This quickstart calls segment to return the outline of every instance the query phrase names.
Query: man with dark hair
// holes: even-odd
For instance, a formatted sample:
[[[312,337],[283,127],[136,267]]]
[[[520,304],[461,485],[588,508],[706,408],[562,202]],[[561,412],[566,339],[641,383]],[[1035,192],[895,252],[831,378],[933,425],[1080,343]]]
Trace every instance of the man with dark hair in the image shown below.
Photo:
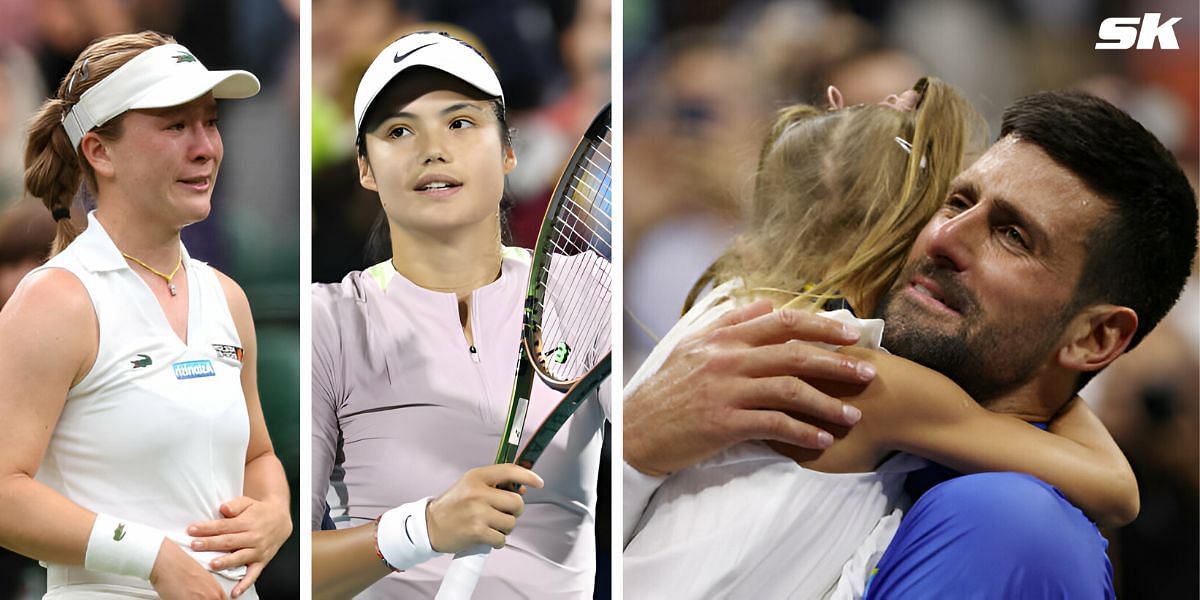
[[[1092,223],[1086,229],[1062,232],[1082,237],[1077,245],[1057,235],[1045,240],[1035,239],[1036,229],[1016,221],[1029,218],[1002,195],[991,225],[1008,227],[1004,232],[1020,248],[1008,266],[993,264],[1016,284],[1028,260],[1046,256],[1059,260],[1077,249],[1084,260],[1078,273],[1052,273],[1055,292],[1072,292],[1063,302],[1051,303],[1035,289],[1013,290],[1030,296],[1029,313],[1039,318],[1022,321],[1018,307],[999,299],[991,303],[1004,314],[992,314],[986,323],[978,295],[963,283],[968,277],[949,277],[959,269],[957,254],[937,248],[930,256],[912,256],[895,289],[882,300],[879,312],[887,321],[884,343],[891,351],[948,375],[982,404],[1013,391],[1013,386],[1025,382],[1072,319],[1089,306],[1123,307],[1111,317],[1131,322],[1110,323],[1118,332],[1132,325],[1127,347],[1117,348],[1117,354],[1132,348],[1158,323],[1177,300],[1187,278],[1195,249],[1197,210],[1191,186],[1169,152],[1136,121],[1103,100],[1077,92],[1045,92],[1020,99],[1005,112],[1000,139],[979,163],[956,180],[947,203],[948,216],[976,205],[982,187],[976,172],[989,167],[1005,170],[1005,180],[994,183],[1010,188],[1025,182],[1039,209],[1056,211],[1050,226],[1065,224],[1075,213]],[[924,318],[899,299],[902,290],[917,272],[927,272],[953,302],[965,305],[965,319],[949,332],[945,320]],[[1080,191],[1079,204],[1071,205],[1065,196],[1036,198],[1047,191],[1031,180],[1043,176],[1042,165],[1055,165],[1067,179],[1066,192]],[[1075,392],[1108,362],[1071,372]],[[1004,336],[1015,336],[1014,343],[1005,343]]]
[[[1022,98],[1006,111],[999,141],[953,182],[945,206],[930,220],[915,242],[903,272],[876,310],[886,323],[883,345],[894,353],[946,374],[989,410],[1012,414],[1032,423],[1048,423],[1088,379],[1142,339],[1174,304],[1187,278],[1196,249],[1197,215],[1195,195],[1171,154],[1134,119],[1100,99],[1079,93],[1049,92]],[[1104,554],[1106,543],[1086,517],[1050,486],[1032,477],[1007,472],[962,476],[932,468],[910,478],[910,494],[918,497],[879,563],[866,597],[1112,597],[1111,568]],[[641,473],[660,474],[688,466],[746,436],[719,428],[735,419],[712,419],[736,399],[738,410],[759,410],[732,386],[753,383],[753,378],[730,376],[729,369],[707,368],[706,360],[728,348],[730,336],[716,330],[684,341],[655,376],[625,398],[626,520],[637,519],[653,486]],[[800,316],[785,318],[753,309],[736,311],[722,326],[761,320],[762,327],[794,332]],[[747,361],[742,371],[751,373],[758,367]]]

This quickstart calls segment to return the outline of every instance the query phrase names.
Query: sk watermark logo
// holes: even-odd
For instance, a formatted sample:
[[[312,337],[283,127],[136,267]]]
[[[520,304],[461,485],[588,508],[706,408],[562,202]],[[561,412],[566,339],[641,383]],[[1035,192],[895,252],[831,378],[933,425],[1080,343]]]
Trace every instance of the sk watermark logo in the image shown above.
[[[1179,46],[1172,27],[1180,21],[1181,17],[1173,17],[1160,24],[1161,13],[1145,13],[1143,17],[1116,17],[1104,19],[1100,24],[1098,36],[1103,41],[1095,43],[1095,50],[1117,50],[1133,48],[1136,40],[1136,50],[1154,49],[1157,41],[1160,48],[1178,50]]]

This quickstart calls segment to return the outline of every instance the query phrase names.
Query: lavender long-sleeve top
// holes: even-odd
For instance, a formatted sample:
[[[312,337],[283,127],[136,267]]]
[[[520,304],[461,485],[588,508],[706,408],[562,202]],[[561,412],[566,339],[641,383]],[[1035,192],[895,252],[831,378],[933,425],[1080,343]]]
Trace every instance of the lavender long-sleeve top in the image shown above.
[[[471,311],[474,353],[463,334],[455,295],[420,288],[395,271],[390,261],[347,275],[340,283],[313,285],[312,528],[318,530],[327,506],[338,528],[362,525],[400,504],[440,494],[471,468],[491,463],[503,428],[515,369],[529,257],[526,250],[505,248],[499,279],[472,292]],[[606,389],[598,400],[585,401],[534,467],[547,486],[525,494],[526,509],[505,548],[492,553],[475,596],[482,598],[591,598],[595,570],[594,515],[602,426],[611,413]],[[359,598],[433,597],[451,557],[442,556],[404,572],[392,574],[362,593]],[[541,423],[561,395],[536,380],[527,421],[527,432]]]

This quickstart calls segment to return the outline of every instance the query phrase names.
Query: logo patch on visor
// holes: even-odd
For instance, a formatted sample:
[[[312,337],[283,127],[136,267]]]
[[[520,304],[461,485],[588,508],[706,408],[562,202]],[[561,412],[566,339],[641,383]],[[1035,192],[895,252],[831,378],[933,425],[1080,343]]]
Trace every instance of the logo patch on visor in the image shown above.
[[[215,376],[216,374],[211,362],[206,359],[204,360],[199,360],[176,363],[172,364],[175,375],[178,380],[182,380],[205,377]]]
[[[432,42],[418,47],[403,54],[396,53],[393,58],[393,62],[397,63],[401,62],[409,56],[418,51],[422,49],[436,44],[438,42]]]
[[[176,63],[192,62],[196,62],[196,58],[192,55],[188,53],[182,53],[172,56],[176,59]]]

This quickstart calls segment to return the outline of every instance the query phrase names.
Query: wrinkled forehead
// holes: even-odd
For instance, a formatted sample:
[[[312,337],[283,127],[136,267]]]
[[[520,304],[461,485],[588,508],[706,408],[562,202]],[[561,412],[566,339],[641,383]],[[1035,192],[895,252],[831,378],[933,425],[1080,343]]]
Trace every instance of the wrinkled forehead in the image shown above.
[[[1051,239],[1060,241],[1058,249],[1065,250],[1064,242],[1082,243],[1095,227],[1112,213],[1112,205],[1088,186],[1076,174],[1059,164],[1037,145],[1011,135],[997,141],[982,156],[955,179],[951,186],[951,193],[964,193],[977,201],[998,203],[1042,227]]]

